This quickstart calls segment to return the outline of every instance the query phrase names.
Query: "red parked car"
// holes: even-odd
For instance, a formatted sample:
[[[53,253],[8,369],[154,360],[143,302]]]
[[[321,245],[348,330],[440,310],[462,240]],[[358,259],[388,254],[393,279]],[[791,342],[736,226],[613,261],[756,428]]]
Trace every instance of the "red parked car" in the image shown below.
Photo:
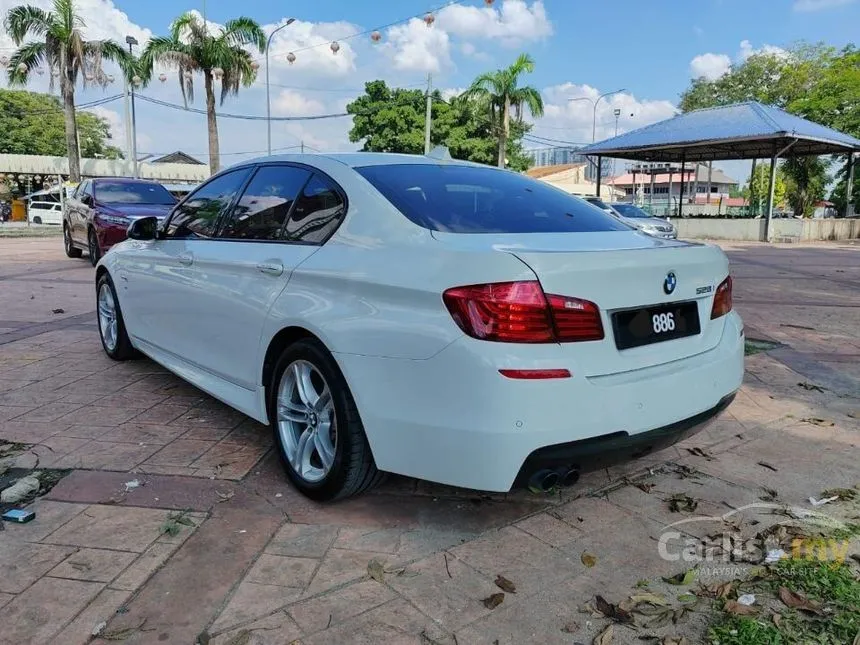
[[[166,216],[178,200],[162,185],[154,181],[126,178],[98,178],[82,180],[71,197],[67,199],[63,216],[63,227],[65,251],[68,257],[81,257],[84,250],[88,251],[91,262],[95,266],[99,259],[111,246],[125,240],[128,227],[133,220],[154,215],[160,219]]]

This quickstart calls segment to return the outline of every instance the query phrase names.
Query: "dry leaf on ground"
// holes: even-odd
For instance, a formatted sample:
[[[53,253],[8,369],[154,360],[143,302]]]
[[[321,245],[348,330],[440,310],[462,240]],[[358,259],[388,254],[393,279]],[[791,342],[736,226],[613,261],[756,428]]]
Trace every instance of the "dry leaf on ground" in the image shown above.
[[[797,593],[790,590],[786,587],[780,587],[779,592],[779,598],[786,606],[806,612],[817,614],[824,614],[819,604]]]
[[[692,583],[696,577],[696,569],[693,568],[670,577],[664,577],[663,580],[667,583],[673,585],[687,585]]]
[[[499,574],[494,581],[497,586],[504,591],[508,593],[516,593],[516,587],[514,583],[508,579],[503,576]]]
[[[681,512],[694,512],[698,505],[698,501],[687,495],[679,492],[668,499],[669,510],[674,513]]]
[[[494,609],[501,604],[504,600],[504,593],[498,592],[500,593],[495,593],[486,598],[482,600],[483,605],[491,610]]]
[[[593,641],[593,645],[609,645],[613,642],[614,630],[613,625],[610,624],[601,632],[595,637]]]
[[[224,645],[247,645],[250,641],[252,635],[251,631],[246,629],[242,629],[229,640]]]
[[[778,469],[774,466],[766,462],[762,461],[757,461],[757,465],[768,469],[775,472],[778,472]]]
[[[597,557],[587,552],[583,552],[581,555],[581,561],[585,566],[589,568],[594,567],[597,562]]]
[[[600,595],[596,595],[594,600],[596,609],[606,617],[619,622],[628,624],[633,622],[633,618],[629,611],[607,601]]]
[[[815,417],[806,418],[800,419],[801,422],[823,427],[830,427],[835,425],[833,421],[827,419]]]
[[[373,559],[368,563],[367,569],[368,575],[373,579],[380,583],[384,583],[384,565],[377,560]]]
[[[754,615],[758,613],[758,609],[754,606],[743,605],[734,600],[727,600],[724,606],[724,610],[728,613],[739,616],[750,615]]]

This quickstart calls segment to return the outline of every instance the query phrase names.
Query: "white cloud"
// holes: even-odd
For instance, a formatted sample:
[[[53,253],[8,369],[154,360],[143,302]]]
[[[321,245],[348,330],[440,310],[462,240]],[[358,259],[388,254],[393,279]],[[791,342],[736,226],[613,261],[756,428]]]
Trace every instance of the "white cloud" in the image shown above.
[[[447,32],[437,26],[428,27],[421,19],[415,18],[404,24],[391,27],[387,33],[387,41],[384,46],[385,50],[390,54],[395,68],[402,71],[425,72],[436,73],[452,65],[450,54],[450,40]]]
[[[799,12],[816,12],[850,4],[856,0],[795,0],[793,6],[793,10]]]
[[[732,60],[727,54],[709,52],[694,57],[690,63],[690,73],[693,78],[703,77],[711,81],[716,80],[730,71]],[[789,53],[784,49],[775,45],[765,44],[756,49],[749,40],[745,39],[739,43],[739,48],[735,58],[735,62],[742,63],[754,55],[765,55],[781,57],[788,57]]]
[[[607,90],[569,83],[548,87],[543,90],[545,116],[536,122],[533,134],[540,137],[565,141],[584,143],[592,142],[593,102]],[[672,116],[678,109],[668,100],[641,100],[626,92],[606,96],[598,104],[596,115],[596,141],[615,135],[615,110],[619,109],[618,128],[619,133],[647,125]],[[571,98],[590,99],[570,101]]]
[[[754,48],[751,42],[745,39],[739,45],[738,59],[741,61],[746,61],[751,55],[769,55],[781,57],[784,57],[788,55],[786,51],[782,48],[777,46],[767,44],[763,45],[759,48]]]
[[[457,87],[453,88],[441,88],[440,90],[443,100],[449,101],[453,98],[458,96],[465,92],[467,88],[461,87]]]
[[[320,101],[308,97],[297,91],[288,89],[284,89],[277,95],[273,101],[273,112],[278,115],[289,116],[306,116],[322,114],[325,110],[324,104]]]
[[[704,77],[708,80],[714,80],[722,76],[728,72],[731,66],[731,60],[728,55],[722,54],[706,53],[697,56],[692,59],[690,63],[690,71],[692,78],[697,78]]]
[[[489,39],[500,40],[504,45],[515,46],[524,42],[545,38],[553,33],[552,23],[548,20],[542,0],[536,0],[530,5],[524,0],[503,0],[500,8],[488,7],[481,8],[459,4],[449,5],[439,11],[436,23],[437,27],[463,38]]]

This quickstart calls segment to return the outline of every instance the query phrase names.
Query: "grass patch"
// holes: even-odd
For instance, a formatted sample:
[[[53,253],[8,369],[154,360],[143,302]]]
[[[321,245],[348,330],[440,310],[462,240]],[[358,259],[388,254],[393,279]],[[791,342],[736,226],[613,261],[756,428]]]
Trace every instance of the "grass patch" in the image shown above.
[[[54,225],[33,225],[29,226],[15,223],[13,224],[0,224],[0,238],[21,238],[44,237],[58,237],[62,236],[62,226]]]
[[[708,642],[714,645],[804,645],[811,643],[822,645],[846,645],[852,643],[860,632],[860,580],[850,567],[840,562],[805,559],[791,559],[781,561],[768,569],[764,579],[755,584],[759,616],[745,616],[722,613],[708,631]],[[816,611],[804,611],[788,606],[779,600],[779,590],[782,586],[814,602]]]
[[[753,355],[759,353],[768,351],[779,346],[779,343],[769,341],[753,339],[746,339],[744,347],[744,355]]]
[[[160,534],[166,535],[174,537],[180,533],[183,525],[184,526],[194,527],[194,523],[188,515],[188,510],[180,512],[174,512],[170,513],[165,521],[160,528]]]

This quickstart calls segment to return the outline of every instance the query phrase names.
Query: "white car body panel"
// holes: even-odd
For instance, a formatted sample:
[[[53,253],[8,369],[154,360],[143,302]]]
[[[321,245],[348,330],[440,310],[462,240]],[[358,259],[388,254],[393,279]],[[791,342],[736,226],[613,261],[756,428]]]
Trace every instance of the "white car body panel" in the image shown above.
[[[323,246],[265,242],[202,240],[126,241],[114,247],[99,263],[114,279],[132,345],[208,393],[262,422],[267,421],[263,363],[272,339],[285,328],[298,327],[316,336],[331,352],[343,372],[358,407],[377,466],[385,471],[484,490],[508,491],[529,454],[542,447],[615,432],[639,433],[663,427],[709,410],[740,387],[743,373],[743,324],[736,312],[710,321],[714,290],[728,274],[728,260],[718,247],[653,238],[637,231],[516,235],[439,233],[420,227],[403,215],[350,166],[374,163],[428,163],[427,158],[395,155],[281,156],[282,161],[313,164],[339,184],[349,199],[345,221]],[[457,285],[538,279],[546,292],[587,299],[599,304],[606,338],[599,342],[519,344],[482,341],[465,336],[442,303],[441,292]],[[683,300],[698,301],[702,334],[621,351],[615,349],[610,316],[614,310]],[[505,378],[498,369],[569,369],[573,378],[531,381]],[[661,286],[668,270],[678,275],[677,292],[666,296]],[[283,264],[280,276],[259,271],[257,264]]]

